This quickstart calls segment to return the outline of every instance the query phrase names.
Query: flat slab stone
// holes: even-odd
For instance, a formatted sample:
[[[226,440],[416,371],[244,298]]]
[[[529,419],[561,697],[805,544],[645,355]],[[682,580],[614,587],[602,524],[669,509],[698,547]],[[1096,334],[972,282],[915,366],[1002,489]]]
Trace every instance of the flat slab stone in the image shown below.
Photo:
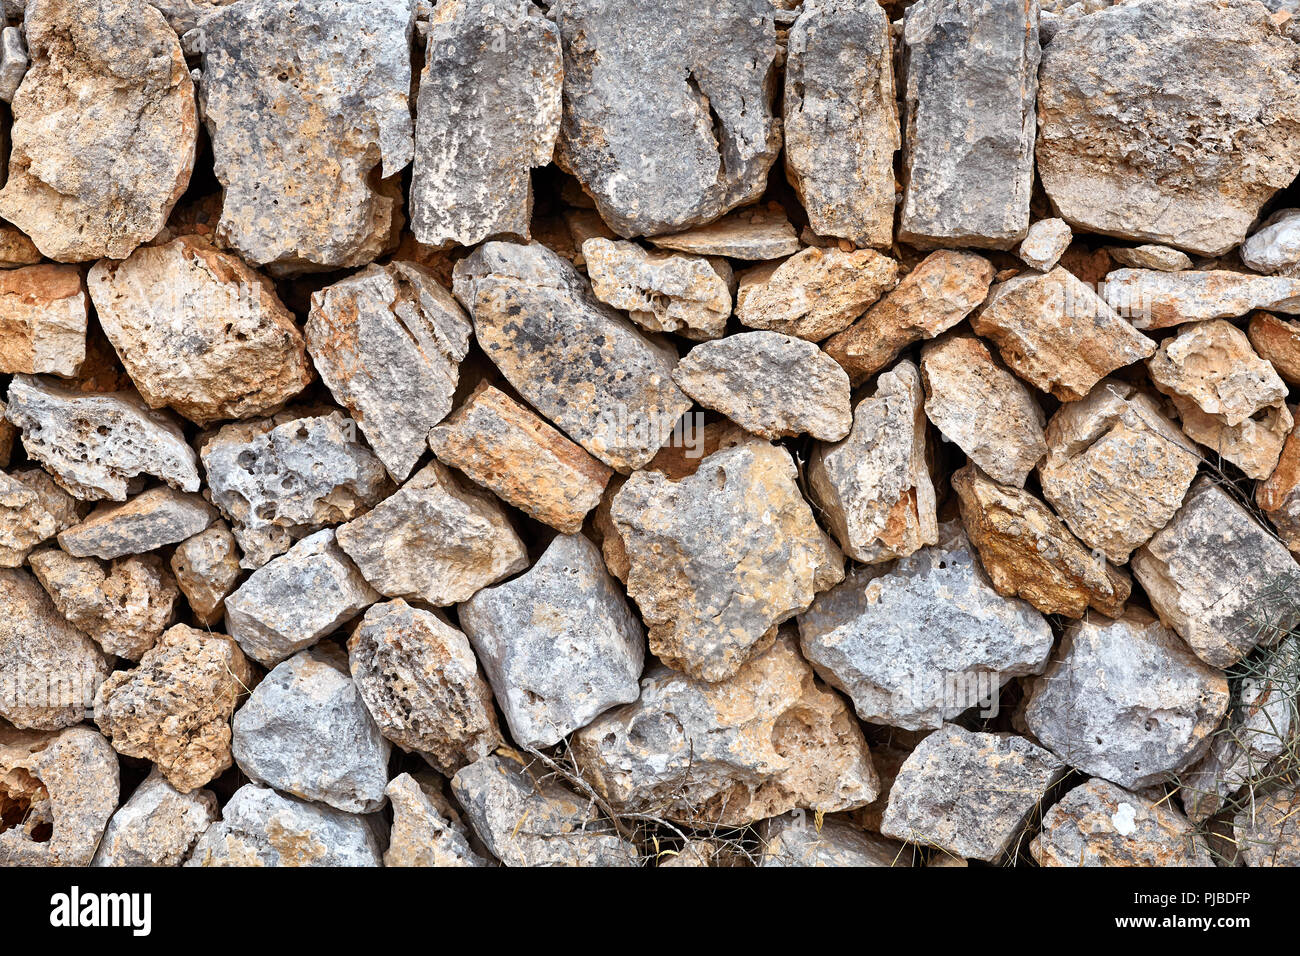
[[[762,851],[760,867],[874,867],[911,866],[912,854],[903,844],[864,832],[846,820],[835,818],[824,819],[818,826],[802,810],[764,820],[760,832]]]
[[[707,259],[678,253],[646,250],[636,243],[593,237],[582,243],[582,253],[595,297],[613,307],[626,311],[634,322],[651,332],[673,332],[695,340],[714,339],[723,336],[732,310],[733,273],[730,265],[722,258]]]
[[[60,533],[58,539],[60,547],[74,557],[96,557],[106,560],[149,551],[182,541],[206,529],[217,516],[216,510],[199,495],[180,492],[166,486],[159,486],[145,491],[123,503],[105,503],[98,505],[83,522]]]
[[[704,255],[722,256],[747,261],[758,261],[782,258],[798,252],[801,246],[797,233],[783,209],[777,204],[739,209],[712,222],[677,233],[649,237],[650,244],[658,248]]]
[[[1300,313],[1300,279],[1280,276],[1262,276],[1224,270],[1191,270],[1171,272],[1148,269],[1118,269],[1108,274],[1100,292],[1112,307],[1130,318],[1133,325],[1140,329],[1160,329],[1203,320],[1244,316],[1256,308],[1292,314]]]

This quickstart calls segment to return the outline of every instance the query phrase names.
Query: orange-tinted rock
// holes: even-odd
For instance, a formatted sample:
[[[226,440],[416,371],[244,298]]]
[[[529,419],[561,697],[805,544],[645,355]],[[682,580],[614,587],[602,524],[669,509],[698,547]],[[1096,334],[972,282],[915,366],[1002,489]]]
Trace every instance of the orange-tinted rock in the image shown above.
[[[79,269],[72,266],[37,265],[0,272],[0,373],[18,372],[70,376],[75,375],[86,356],[87,301]]]

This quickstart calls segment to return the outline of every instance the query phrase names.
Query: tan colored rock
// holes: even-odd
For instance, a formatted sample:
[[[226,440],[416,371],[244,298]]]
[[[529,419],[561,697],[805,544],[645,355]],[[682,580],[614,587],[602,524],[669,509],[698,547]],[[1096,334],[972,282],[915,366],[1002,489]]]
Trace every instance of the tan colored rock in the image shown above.
[[[6,407],[4,402],[0,400],[0,468],[8,467],[12,455],[13,445],[17,435],[17,430],[11,422],[5,417]]]
[[[205,626],[211,627],[221,620],[224,610],[224,600],[234,589],[241,574],[238,546],[226,522],[218,520],[206,529],[178,544],[170,560],[171,570],[196,619]]]
[[[133,670],[115,672],[101,687],[95,699],[95,721],[120,754],[151,760],[178,792],[188,793],[206,784],[232,765],[230,720],[238,703],[255,685],[252,668],[235,642],[225,635],[177,625],[169,629]]]
[[[195,158],[198,118],[192,81],[177,36],[153,6],[124,0],[33,0],[26,9],[25,30],[31,65],[12,103],[14,120],[8,182],[0,193],[0,215],[26,233],[49,259],[71,262],[107,257],[121,260],[162,229],[172,208],[188,184]]]
[[[695,340],[713,339],[723,335],[732,307],[732,269],[725,259],[696,257],[678,253],[646,250],[636,243],[596,237],[585,240],[581,247],[594,295],[607,304],[627,312],[633,321],[651,332],[674,332]]]
[[[1185,253],[1167,246],[1150,244],[1145,244],[1134,247],[1107,246],[1105,250],[1116,262],[1134,269],[1150,269],[1167,272],[1178,272],[1192,267],[1192,260]]]
[[[1048,453],[1038,470],[1044,497],[1082,543],[1101,552],[1117,566],[1127,562],[1132,551],[1145,543],[1173,517],[1195,477],[1200,458],[1193,443],[1163,414],[1156,399],[1126,383],[1106,378],[1083,400],[1061,406],[1046,431]]]
[[[956,443],[981,470],[1000,483],[1023,488],[1027,476],[1047,452],[1043,412],[1033,392],[992,356],[983,342],[971,334],[954,332],[926,345],[921,351],[921,374],[925,389],[925,414],[944,437]]]
[[[279,301],[272,285],[235,255],[222,252],[198,236],[185,236],[165,244],[140,248],[124,261],[103,260],[91,269],[86,282],[104,331],[145,401],[153,408],[167,406],[201,425],[223,419],[243,419],[272,412],[305,388],[313,378],[304,343],[291,312]]]
[[[414,775],[403,773],[391,779],[385,791],[394,815],[389,842],[383,858],[385,867],[481,867],[491,865],[470,847],[467,830],[439,787],[424,774]]]
[[[1018,248],[1017,253],[1021,260],[1034,269],[1045,272],[1053,268],[1072,241],[1073,235],[1069,225],[1063,220],[1056,218],[1040,219],[1031,224],[1027,234]]]
[[[1109,565],[1104,558],[1087,550],[1046,505],[1024,490],[996,483],[969,464],[951,476],[952,485],[960,500],[962,523],[997,591],[1006,596],[1020,596],[1044,613],[1079,618],[1091,607],[1113,618],[1121,613],[1132,587],[1128,575]]]
[[[35,265],[0,272],[0,372],[46,373],[67,377],[75,375],[85,358],[87,306],[80,270],[75,266]]]
[[[800,248],[799,238],[783,209],[777,203],[741,209],[724,216],[711,223],[673,234],[649,237],[649,242],[657,248],[708,256],[721,256],[748,261],[762,261],[782,258],[798,252]]]
[[[888,365],[901,350],[914,342],[935,337],[960,322],[984,300],[994,276],[993,264],[983,257],[972,253],[945,250],[932,253],[903,278],[893,290],[850,327],[825,343],[825,350],[847,370],[856,385]]]
[[[205,529],[217,516],[216,510],[199,495],[180,492],[166,486],[158,486],[147,490],[123,503],[103,503],[97,506],[82,523],[59,533],[58,540],[64,551],[76,557],[98,557],[106,560],[153,550],[182,541]]]
[[[56,518],[45,509],[37,492],[13,476],[0,472],[0,567],[21,567],[31,549],[56,533]]]
[[[42,260],[42,255],[35,245],[22,231],[11,225],[0,223],[0,268],[10,268],[39,264]]]
[[[1300,279],[1277,276],[1262,276],[1224,270],[1171,272],[1141,269],[1119,269],[1108,274],[1100,291],[1109,305],[1131,321],[1136,328],[1150,330],[1166,328],[1190,322],[1243,316],[1255,309],[1267,309],[1287,313],[1300,313]]]
[[[155,768],[111,818],[92,864],[97,867],[176,867],[183,863],[202,834],[221,817],[216,796],[210,790],[198,790],[182,795]]]
[[[1300,385],[1300,322],[1287,321],[1261,311],[1253,316],[1247,329],[1248,338],[1256,353],[1271,364],[1282,379],[1292,385]]]
[[[79,501],[62,488],[45,470],[35,464],[13,470],[11,475],[36,494],[41,508],[54,517],[56,534],[80,523],[93,507],[90,503]]]

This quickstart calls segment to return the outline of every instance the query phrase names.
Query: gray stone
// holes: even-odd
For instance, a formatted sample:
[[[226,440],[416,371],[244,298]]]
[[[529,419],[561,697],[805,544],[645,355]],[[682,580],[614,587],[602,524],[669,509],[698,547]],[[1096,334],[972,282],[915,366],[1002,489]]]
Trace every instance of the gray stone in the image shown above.
[[[1110,305],[1131,320],[1135,328],[1158,329],[1201,320],[1244,316],[1256,308],[1292,314],[1300,313],[1300,278],[1281,276],[1262,276],[1222,269],[1169,271],[1146,269],[1118,269],[1108,274],[1100,291]]]
[[[876,867],[911,866],[912,854],[903,844],[862,831],[846,819],[828,818],[817,824],[801,809],[763,821],[760,831],[762,850],[761,867]]]
[[[1048,271],[1055,266],[1072,241],[1073,235],[1069,225],[1059,218],[1040,219],[1030,226],[1027,234],[1017,250],[1018,257],[1032,268],[1041,271]]]
[[[384,853],[384,866],[389,867],[483,867],[492,865],[470,846],[467,832],[457,819],[448,817],[449,808],[440,793],[426,786],[423,781],[403,772],[389,782],[386,791],[393,813],[393,820],[388,847]]]
[[[233,535],[224,521],[217,520],[212,526],[177,545],[170,560],[171,570],[192,611],[199,622],[211,627],[223,618],[224,600],[234,589],[241,575],[240,554]]]
[[[196,790],[184,795],[175,790],[155,768],[108,822],[92,864],[97,867],[174,867],[182,864],[204,832],[220,818],[216,796],[209,790]]]
[[[37,492],[13,476],[0,472],[0,567],[21,567],[31,549],[56,533],[57,527],[56,519],[43,505]]]
[[[1291,270],[1300,263],[1300,209],[1281,209],[1272,214],[1241,246],[1239,253],[1242,261],[1247,267],[1261,273],[1274,273]]]
[[[1300,794],[1294,786],[1284,786],[1239,811],[1233,819],[1233,842],[1243,857],[1245,865],[1256,867],[1294,867],[1300,864],[1300,828],[1297,824],[1297,815],[1300,810]]]
[[[121,503],[101,503],[79,524],[59,533],[58,541],[63,550],[76,557],[94,556],[106,560],[149,551],[182,541],[204,530],[217,517],[216,510],[198,495],[180,492],[166,486],[157,486]]]
[[[5,26],[0,34],[0,100],[11,103],[29,67],[29,58],[20,26]]]
[[[646,250],[636,243],[593,237],[581,245],[594,296],[612,307],[626,311],[634,322],[651,332],[674,332],[696,341],[723,336],[732,308],[733,273],[729,264],[721,258],[708,259],[676,253]]]
[[[711,223],[673,234],[650,237],[650,243],[658,248],[709,256],[720,256],[749,261],[762,261],[782,258],[798,252],[801,246],[797,233],[779,204],[772,203],[766,206],[753,206],[728,214]]]

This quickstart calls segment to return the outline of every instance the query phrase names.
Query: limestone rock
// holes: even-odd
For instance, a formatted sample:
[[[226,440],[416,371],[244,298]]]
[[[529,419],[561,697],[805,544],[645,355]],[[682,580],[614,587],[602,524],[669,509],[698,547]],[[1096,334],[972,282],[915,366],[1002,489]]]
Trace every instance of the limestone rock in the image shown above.
[[[60,486],[44,469],[36,465],[30,465],[12,471],[10,476],[20,482],[37,496],[40,508],[54,518],[54,528],[56,534],[80,523],[92,508],[91,504],[77,500]]]
[[[186,492],[198,491],[200,484],[196,458],[177,423],[167,413],[151,411],[133,392],[85,393],[62,388],[43,379],[16,374],[9,387],[6,417],[23,432],[23,444],[29,456],[44,465],[64,489],[81,500],[111,499],[125,502],[135,477],[148,473]]]
[[[709,223],[678,233],[650,237],[649,242],[657,248],[709,256],[721,256],[748,261],[759,261],[783,258],[799,251],[800,243],[796,232],[780,205],[772,204],[768,206],[755,206],[738,210]]]
[[[1009,849],[1048,790],[1067,770],[1052,754],[1020,737],[1008,734],[974,733],[949,723],[921,741],[903,765],[893,785],[881,830],[883,835],[932,847],[970,860],[996,861]]]
[[[149,0],[150,4],[158,9],[162,13],[176,33],[182,35],[195,27],[206,16],[212,12],[212,8],[236,2],[236,0]]]
[[[0,34],[0,98],[6,102],[11,103],[30,64],[21,28],[17,26],[5,26]]]
[[[15,227],[5,224],[0,224],[0,268],[11,268],[38,264],[42,262],[42,255],[28,237]]]
[[[1289,384],[1300,384],[1300,323],[1283,320],[1261,311],[1252,317],[1247,330],[1249,340],[1256,353],[1271,364],[1279,376]]]
[[[808,607],[816,593],[843,580],[843,556],[832,540],[818,527],[795,482],[796,468],[786,450],[753,439],[705,457],[694,473],[675,481],[657,471],[636,471],[612,499],[611,516],[628,557],[627,589],[649,629],[649,649],[666,664],[701,680],[726,680],[774,638],[776,626]]]
[[[210,627],[222,619],[224,612],[224,600],[234,589],[240,575],[239,552],[233,535],[225,522],[219,520],[205,530],[181,542],[176,548],[170,560],[171,570],[192,611],[199,622]]]
[[[1159,329],[1202,320],[1244,316],[1253,309],[1267,309],[1287,313],[1300,313],[1300,278],[1265,276],[1222,270],[1168,272],[1148,269],[1118,269],[1108,274],[1101,290],[1107,302],[1140,329]]]
[[[182,541],[204,530],[216,517],[216,510],[198,495],[180,492],[166,486],[158,486],[145,491],[123,503],[101,503],[81,523],[60,533],[57,538],[62,549],[75,557],[96,557],[107,560],[133,554],[138,554]]]
[[[452,295],[423,268],[407,262],[391,262],[383,267],[376,265],[312,294],[312,309],[306,327],[308,348],[325,384],[352,417],[395,481],[405,480],[424,451],[429,430],[450,412],[461,363],[468,351],[472,326]]]
[[[1238,812],[1233,821],[1233,836],[1247,866],[1262,867],[1294,867],[1300,864],[1300,831],[1296,818],[1300,805],[1300,796],[1295,788],[1284,788],[1265,796],[1255,804]]]
[[[1300,209],[1281,209],[1272,214],[1259,229],[1244,242],[1240,249],[1241,260],[1249,268],[1262,273],[1273,273],[1292,270],[1300,261]]]
[[[0,195],[0,215],[26,233],[49,259],[71,262],[107,257],[121,260],[162,229],[174,204],[187,187],[194,163],[198,122],[193,86],[178,39],[157,10],[147,4],[115,0],[32,0],[26,7],[25,36],[32,63],[12,102],[14,119],[8,181]]]
[[[1017,251],[1018,257],[1033,269],[1045,272],[1051,270],[1071,243],[1073,236],[1070,226],[1061,219],[1051,218],[1036,221],[1029,228]]]
[[[225,599],[226,629],[250,657],[269,668],[325,637],[375,603],[379,596],[336,543],[334,529],[323,529],[298,542],[290,550],[257,570]]]
[[[438,8],[430,24],[416,107],[415,156],[411,189],[411,229],[418,241],[435,246],[453,243],[471,247],[492,236],[511,235],[527,239],[532,210],[531,169],[550,163],[560,125],[563,64],[556,26],[527,0],[457,0]]]
[[[0,272],[0,371],[58,375],[68,377],[76,374],[85,357],[87,302],[80,271],[76,266],[46,265],[31,266]]]
[[[645,636],[618,584],[605,568],[599,549],[580,534],[557,536],[527,573],[479,592],[459,608],[459,620],[483,664],[516,743],[526,748],[550,747],[616,705],[636,701],[645,653]]]
[[[556,162],[577,177],[613,230],[624,237],[667,233],[707,222],[762,195],[781,144],[780,125],[772,110],[778,51],[770,4],[765,0],[720,0],[703,8],[689,0],[666,0],[653,4],[628,4],[612,0],[563,0],[553,9],[564,50],[563,118]]]
[[[56,533],[56,518],[45,509],[37,492],[13,476],[0,472],[0,567],[21,567],[31,549]]]
[[[1293,428],[1285,442],[1276,467],[1266,481],[1256,485],[1255,502],[1264,512],[1282,540],[1292,552],[1300,553],[1300,432]]]
[[[870,249],[847,251],[809,247],[782,261],[755,266],[740,275],[736,306],[737,319],[748,327],[782,333],[817,342],[845,329],[898,281],[898,262]]]
[[[761,867],[877,867],[910,866],[911,854],[902,844],[864,832],[843,819],[827,818],[818,826],[801,811],[772,818],[763,822],[760,834],[762,852]]]
[[[1040,73],[1038,159],[1039,178],[1059,215],[1081,230],[1170,245],[1209,256],[1221,255],[1242,241],[1262,205],[1275,191],[1290,184],[1300,169],[1300,81],[1295,74],[1292,43],[1276,29],[1265,6],[1243,0],[1143,0],[1114,6],[1065,23],[1045,49]]]
[[[1104,249],[1113,259],[1122,265],[1137,269],[1148,269],[1169,272],[1176,272],[1192,268],[1192,261],[1185,253],[1167,246],[1155,244],[1144,244],[1134,247],[1123,247],[1109,246]]]
[[[732,309],[732,269],[723,258],[706,259],[678,253],[645,250],[636,243],[596,237],[586,240],[581,246],[594,296],[612,307],[626,311],[634,322],[651,332],[674,332],[695,340],[713,339],[723,335]]]
[[[1007,367],[1032,385],[1066,402],[1083,398],[1104,375],[1152,354],[1157,345],[1139,332],[1072,274],[1059,266],[1045,274],[1025,273],[994,286],[985,307],[970,320],[975,333],[995,343]]]
[[[198,236],[185,236],[165,244],[140,248],[122,263],[104,259],[90,270],[87,282],[102,327],[143,398],[152,408],[167,406],[199,424],[232,418],[246,418],[274,411],[311,382],[311,370],[293,314],[281,304],[270,284],[236,256],[222,252]]]
[[[843,551],[854,560],[870,564],[905,556],[937,540],[935,493],[927,464],[926,429],[920,373],[913,363],[901,360],[892,370],[879,376],[872,394],[861,399],[854,410],[852,429],[844,439],[833,444],[817,443],[809,459],[806,475],[809,492]]]
[[[951,476],[952,487],[959,497],[962,523],[996,589],[1003,595],[1021,597],[1044,613],[1079,618],[1090,606],[1111,617],[1120,614],[1132,588],[1128,575],[1108,564],[1104,558],[1087,550],[1048,507],[1028,492],[994,482],[969,464]]]
[[[245,0],[215,9],[186,40],[202,53],[201,108],[212,143],[214,170],[225,191],[217,238],[251,263],[281,274],[366,265],[384,251],[401,217],[397,187],[375,184],[400,172],[413,158],[410,49],[414,13],[412,0]]]
[[[893,156],[900,144],[888,16],[874,0],[805,0],[799,18],[789,30],[785,67],[784,122],[786,172],[809,216],[809,224],[819,235],[843,237],[856,244],[887,248],[892,244],[895,192]]]
[[[460,470],[475,482],[528,515],[568,535],[580,531],[586,514],[598,504],[612,471],[527,408],[493,386],[482,385],[463,405],[429,434],[429,445],[441,462]]]
[[[466,832],[459,822],[448,817],[443,806],[434,800],[422,782],[404,772],[389,782],[386,791],[393,813],[393,821],[388,848],[384,853],[384,865],[388,867],[482,867],[491,865],[471,848]]]
[[[109,821],[92,864],[98,867],[172,867],[181,865],[189,855],[198,839],[220,816],[215,795],[206,789],[182,795],[170,785],[158,770],[154,769]]]
[[[1043,412],[1032,391],[995,359],[981,340],[972,335],[955,332],[923,347],[921,355],[921,374],[925,389],[925,414],[946,438],[956,443],[981,470],[1000,483],[1023,488],[1027,476],[1047,453]]]
[[[904,191],[898,240],[919,246],[968,246],[1011,249],[1025,237],[1029,224],[1029,207],[1034,171],[1035,101],[1040,53],[1037,3],[1020,0],[922,0],[906,11],[903,29],[903,92],[905,123],[903,162]]]

